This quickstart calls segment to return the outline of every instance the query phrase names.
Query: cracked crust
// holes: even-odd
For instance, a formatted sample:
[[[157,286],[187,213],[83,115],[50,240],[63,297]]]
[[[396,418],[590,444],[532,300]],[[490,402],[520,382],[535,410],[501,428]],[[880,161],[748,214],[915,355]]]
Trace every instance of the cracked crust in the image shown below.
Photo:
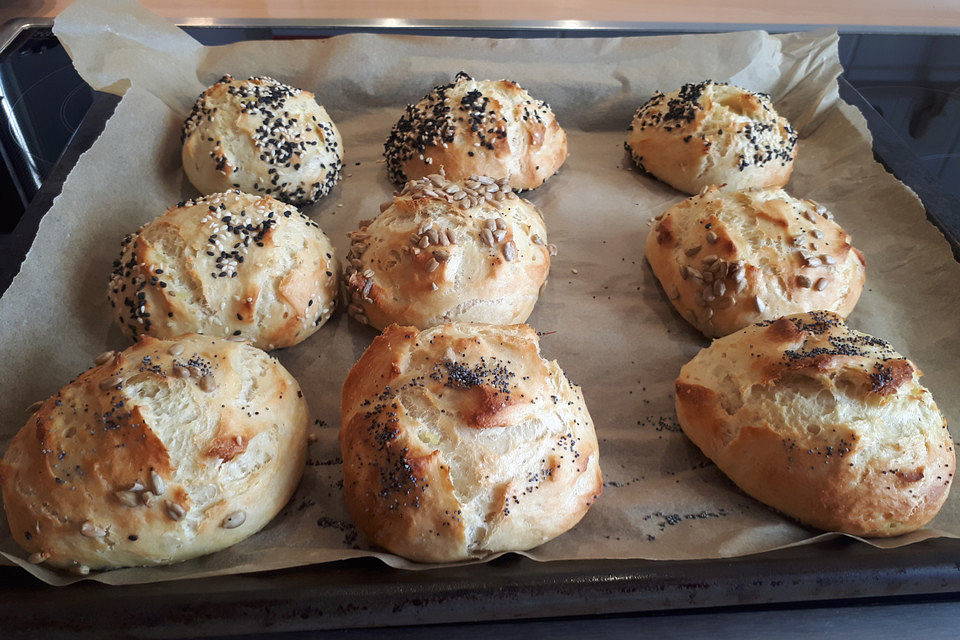
[[[221,337],[239,336],[266,350],[296,345],[315,333],[332,315],[337,301],[339,270],[333,246],[318,225],[294,207],[268,196],[249,195],[237,190],[180,203],[123,239],[120,258],[115,261],[108,289],[108,297],[116,319],[127,336],[135,339],[142,334],[168,339],[190,331]]]
[[[440,196],[424,194],[423,190],[444,192],[428,179],[409,183],[375,219],[350,235],[352,243],[346,266],[346,290],[351,316],[380,330],[393,323],[426,328],[447,322],[477,322],[508,325],[524,322],[532,312],[549,274],[551,252],[541,214],[535,207],[504,187],[501,201],[481,200],[473,206],[463,207]],[[460,189],[465,181],[449,182],[437,176],[437,181]],[[444,244],[430,243],[430,237],[443,239]],[[503,228],[488,229],[495,221]]]
[[[813,312],[757,324],[714,342],[683,367],[676,383],[676,409],[683,432],[738,486],[753,497],[798,520],[821,529],[865,536],[890,537],[921,528],[937,514],[947,497],[955,469],[955,452],[946,423],[929,392],[919,383],[920,371],[886,342],[848,328],[839,316],[826,312]]]
[[[723,83],[708,81],[688,85],[667,94],[657,93],[638,110],[630,126],[626,144],[636,164],[643,170],[681,191],[694,195],[709,185],[724,185],[733,190],[782,187],[789,181],[797,148],[797,136],[787,120],[777,114],[768,96]]]
[[[677,311],[708,338],[727,335],[756,322],[813,310],[828,310],[847,317],[858,301],[866,280],[864,255],[851,244],[851,238],[826,209],[813,201],[796,199],[781,189],[735,192],[712,187],[668,209],[654,225],[646,241],[645,256],[664,291]]]
[[[558,170],[568,156],[566,135],[549,106],[533,98],[514,81],[476,80],[461,71],[452,83],[437,86],[417,104],[408,106],[385,143],[385,157],[390,178],[397,184],[443,171],[449,179],[464,179],[473,174],[489,176],[496,179],[506,178],[514,189],[532,189],[538,187]]]
[[[248,344],[189,334],[172,341],[146,337],[124,351],[109,356],[42,403],[12,441],[0,465],[4,505],[13,537],[28,553],[42,554],[50,565],[63,568],[89,567],[94,569],[173,563],[215,551],[236,543],[261,529],[285,505],[299,481],[306,455],[307,408],[297,383],[276,360]],[[222,520],[241,510],[245,516],[239,526],[224,529]],[[180,366],[196,370],[186,378],[176,375]],[[170,515],[171,504],[185,512],[179,520]],[[196,375],[210,375],[213,386]],[[83,535],[84,523],[87,531],[103,535]]]
[[[447,562],[477,557],[496,551],[531,549],[563,533],[580,520],[602,491],[596,435],[579,388],[568,381],[557,364],[541,358],[536,333],[526,325],[500,326],[454,323],[424,331],[392,325],[377,337],[348,375],[342,392],[340,441],[344,464],[345,500],[361,531],[375,544],[414,561]]]

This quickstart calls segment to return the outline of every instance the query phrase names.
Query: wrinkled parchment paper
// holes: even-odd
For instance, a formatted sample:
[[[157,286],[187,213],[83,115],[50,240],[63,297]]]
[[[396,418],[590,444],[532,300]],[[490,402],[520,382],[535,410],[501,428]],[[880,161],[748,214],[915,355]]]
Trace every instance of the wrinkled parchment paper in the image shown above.
[[[652,219],[685,196],[634,170],[622,146],[634,109],[654,92],[711,77],[769,93],[802,135],[790,192],[826,204],[867,257],[868,285],[850,321],[854,327],[885,338],[924,368],[926,382],[950,420],[960,415],[960,398],[951,386],[960,378],[960,300],[953,296],[960,274],[946,241],[927,220],[918,197],[873,161],[870,138],[860,113],[837,99],[837,35],[826,31],[771,36],[762,32],[639,38],[519,40],[348,35],[322,40],[244,43],[207,48],[130,0],[81,0],[62,14],[54,27],[82,76],[95,88],[124,94],[100,139],[82,156],[44,220],[20,273],[0,302],[0,357],[4,392],[0,397],[3,444],[25,421],[24,407],[51,394],[90,365],[95,354],[129,345],[113,322],[105,295],[109,271],[122,237],[178,201],[196,195],[180,168],[179,127],[198,93],[225,73],[243,77],[263,73],[314,92],[341,129],[346,149],[345,180],[308,213],[346,254],[346,233],[374,214],[392,190],[381,161],[382,145],[403,107],[462,69],[477,77],[509,78],[550,103],[569,136],[570,157],[557,176],[527,196],[542,210],[552,242],[560,246],[547,286],[529,322],[543,332],[542,349],[581,384],[598,433],[605,484],[602,497],[574,530],[526,554],[538,560],[617,558],[679,559],[724,557],[758,552],[830,537],[792,522],[739,492],[680,432],[673,410],[673,383],[680,367],[707,343],[674,312],[644,260],[642,247]],[[424,567],[371,549],[353,527],[342,502],[340,457],[337,442],[340,388],[349,369],[376,334],[339,314],[304,344],[274,353],[302,384],[315,421],[305,477],[290,505],[260,533],[228,550],[170,567],[123,569],[90,577],[117,584],[258,571],[374,554],[395,567]],[[936,536],[960,534],[960,506],[955,495],[929,529],[874,545],[897,546]],[[75,580],[23,562],[23,554],[0,522],[0,552],[53,585]]]

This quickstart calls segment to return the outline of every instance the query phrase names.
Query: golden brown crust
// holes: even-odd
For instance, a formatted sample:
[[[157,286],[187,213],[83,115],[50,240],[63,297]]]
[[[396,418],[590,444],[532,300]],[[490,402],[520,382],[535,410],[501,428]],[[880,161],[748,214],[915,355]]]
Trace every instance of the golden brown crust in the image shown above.
[[[424,331],[392,325],[378,336],[349,373],[342,392],[340,444],[344,461],[344,488],[347,504],[360,529],[372,542],[409,559],[426,562],[448,562],[480,556],[490,552],[533,548],[575,526],[602,491],[596,436],[579,389],[568,381],[556,363],[540,358],[536,333],[526,325],[502,326],[454,323]]]
[[[404,114],[394,127],[385,145],[388,172],[394,182],[401,183],[443,171],[451,180],[462,180],[471,175],[483,175],[498,179],[504,178],[516,189],[535,189],[557,171],[567,157],[566,134],[545,102],[534,99],[516,83],[509,81],[475,80],[461,71],[452,83],[436,87],[416,105],[408,105]]]
[[[546,230],[540,213],[528,202],[516,196],[503,179],[498,183],[483,175],[453,182],[435,173],[427,178],[409,182],[391,202],[383,203],[380,215],[350,235],[352,242],[346,265],[345,282],[350,314],[355,318],[379,329],[394,323],[424,328],[453,321],[513,324],[527,320],[547,279],[553,246],[547,244]]]
[[[145,337],[127,350],[110,355],[41,404],[12,441],[0,465],[4,504],[14,539],[27,551],[57,567],[102,568],[171,563],[222,549],[258,531],[280,510],[295,489],[303,467],[306,449],[307,407],[296,381],[275,360],[248,344],[191,334],[170,341]],[[230,528],[222,524],[231,514],[240,523]]]
[[[852,246],[850,238],[825,208],[809,200],[797,200],[781,189],[738,192],[711,187],[669,209],[657,220],[646,241],[646,257],[673,306],[689,322],[709,338],[727,335],[755,322],[812,310],[829,310],[846,317],[856,305],[865,283],[865,262],[862,254]]]
[[[305,340],[329,319],[337,303],[339,269],[331,242],[314,222],[294,208],[273,198],[232,191],[178,204],[124,239],[120,258],[115,262],[108,293],[117,320],[126,335],[133,338],[144,334],[167,339],[189,331],[222,337],[239,336],[266,350],[290,346]]]
[[[776,113],[768,96],[754,93],[731,85],[709,81],[687,85],[667,94],[657,93],[637,111],[630,128],[626,145],[638,167],[679,190],[693,195],[709,185],[725,185],[732,190],[776,188],[784,186],[790,178],[797,149],[797,136],[787,121]]]
[[[803,522],[822,529],[866,536],[893,536],[920,528],[935,516],[946,499],[955,469],[953,445],[946,423],[929,393],[919,382],[920,371],[883,341],[849,329],[838,315],[826,312],[812,312],[754,325],[717,341],[682,368],[676,387],[676,408],[681,427],[694,443],[743,490],[759,500]]]
[[[227,75],[204,92],[197,100],[182,132],[182,159],[185,172],[193,185],[203,194],[219,193],[235,188],[254,193],[266,194],[295,205],[309,204],[326,195],[341,177],[343,150],[340,134],[323,107],[317,104],[312,93],[291,87],[265,76],[239,80]]]

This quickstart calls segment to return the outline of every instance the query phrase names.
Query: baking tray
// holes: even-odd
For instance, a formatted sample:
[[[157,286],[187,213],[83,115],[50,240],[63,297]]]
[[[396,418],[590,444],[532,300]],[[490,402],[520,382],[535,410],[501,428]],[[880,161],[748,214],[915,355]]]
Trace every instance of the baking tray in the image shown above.
[[[806,602],[835,602],[867,598],[885,602],[919,596],[960,597],[960,540],[938,539],[887,551],[843,538],[821,543],[731,559],[676,561],[621,560],[537,562],[511,554],[485,564],[413,572],[393,569],[368,558],[260,573],[116,587],[88,581],[61,588],[49,587],[16,567],[0,567],[0,636],[43,633],[45,637],[101,637],[119,633],[153,637],[204,636],[304,630],[644,612],[713,607],[737,607]],[[856,90],[841,78],[840,97],[862,110],[874,139],[874,154],[892,173],[918,193],[932,222],[939,227],[960,257],[960,202],[944,193],[909,148]],[[5,290],[30,246],[38,226],[79,156],[95,142],[119,100],[114,96],[97,93],[88,113],[13,233],[0,243],[0,290]],[[18,20],[8,24],[0,36],[0,55],[49,29],[49,21]],[[449,34],[443,26],[404,25],[401,30]],[[386,30],[383,25],[354,25],[341,30],[364,31]],[[528,35],[520,29],[503,26],[502,36]],[[597,35],[597,30],[573,31],[566,35]],[[618,31],[620,35],[640,33],[635,27]],[[326,25],[313,32],[327,34],[334,28]],[[310,33],[309,25],[296,25],[296,30]],[[533,30],[536,35],[555,35],[542,30]],[[551,28],[563,36],[561,25]]]

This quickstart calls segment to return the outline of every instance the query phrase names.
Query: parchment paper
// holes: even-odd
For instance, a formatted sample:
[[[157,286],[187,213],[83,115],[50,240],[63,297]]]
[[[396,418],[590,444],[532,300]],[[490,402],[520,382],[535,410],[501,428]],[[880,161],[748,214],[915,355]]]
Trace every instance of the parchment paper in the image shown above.
[[[551,104],[569,135],[570,158],[558,174],[528,196],[543,212],[551,240],[559,246],[548,284],[529,322],[539,330],[557,332],[543,338],[543,350],[581,384],[597,428],[605,483],[603,496],[574,530],[526,554],[538,560],[609,558],[677,559],[727,557],[805,543],[831,536],[796,524],[740,493],[681,433],[674,416],[672,390],[679,368],[708,343],[675,313],[643,259],[643,243],[652,218],[685,196],[633,170],[622,145],[634,110],[654,92],[711,77],[769,93],[802,134],[799,155],[789,190],[827,205],[868,258],[867,288],[850,320],[852,326],[887,339],[924,369],[926,382],[951,422],[960,414],[960,399],[952,387],[960,377],[960,303],[954,295],[960,272],[942,235],[928,222],[917,196],[874,162],[864,118],[837,98],[837,34],[823,31],[773,36],[761,32],[640,38],[515,40],[347,35],[319,41],[251,42],[207,48],[130,0],[82,0],[63,12],[54,29],[92,87],[124,94],[100,139],[82,156],[43,222],[23,268],[0,302],[0,409],[3,444],[25,423],[24,407],[49,395],[87,367],[96,353],[129,345],[113,322],[104,292],[121,237],[195,191],[184,178],[179,159],[179,127],[198,93],[226,72],[240,77],[264,73],[314,92],[336,121],[345,141],[346,178],[326,199],[307,210],[346,255],[346,233],[371,216],[393,190],[380,160],[383,143],[403,107],[462,69],[477,77],[510,78]],[[300,380],[316,423],[304,480],[288,507],[262,532],[228,550],[171,567],[123,569],[90,577],[119,584],[264,570],[374,554],[394,567],[424,568],[370,548],[353,527],[342,502],[340,457],[336,439],[341,381],[376,333],[339,314],[305,343],[274,354]],[[936,536],[960,534],[960,507],[954,495],[930,528],[876,545],[897,546]],[[23,562],[23,554],[0,522],[1,554],[53,585],[75,580]]]

